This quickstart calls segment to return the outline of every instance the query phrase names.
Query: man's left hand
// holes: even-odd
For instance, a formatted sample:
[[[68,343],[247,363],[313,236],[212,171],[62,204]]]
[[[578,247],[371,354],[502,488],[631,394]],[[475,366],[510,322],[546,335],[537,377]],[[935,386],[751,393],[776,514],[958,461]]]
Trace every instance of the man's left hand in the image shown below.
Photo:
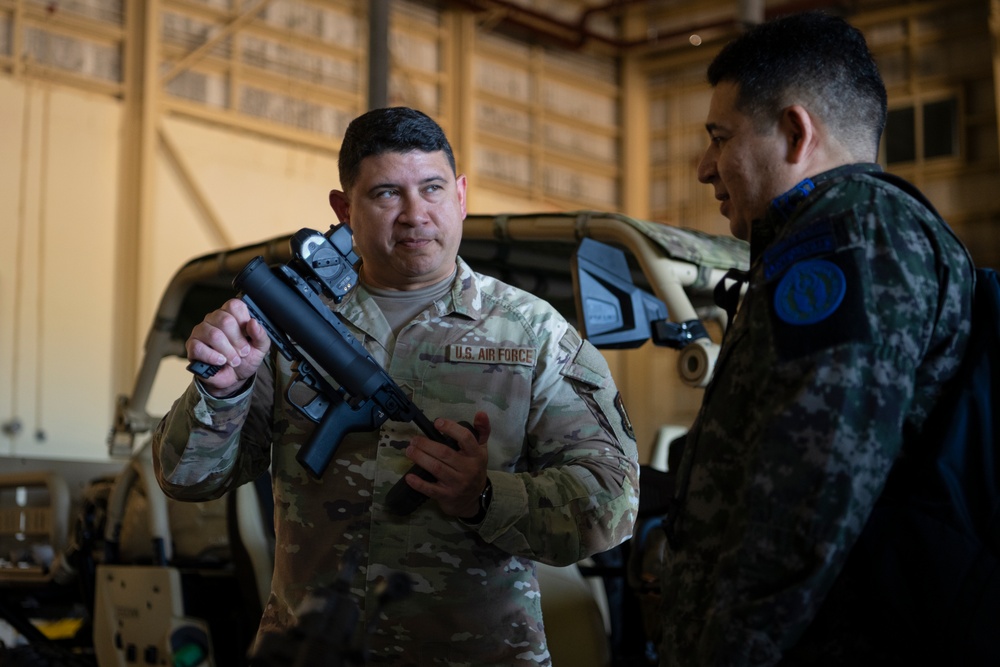
[[[443,512],[448,515],[463,518],[475,516],[479,510],[479,499],[486,485],[488,456],[487,444],[491,430],[489,419],[485,412],[478,411],[473,422],[475,433],[456,421],[439,418],[433,424],[438,431],[454,440],[458,445],[458,451],[420,434],[412,438],[406,450],[406,456],[436,478],[436,483],[429,483],[412,474],[406,476],[407,483],[414,489],[437,501]]]

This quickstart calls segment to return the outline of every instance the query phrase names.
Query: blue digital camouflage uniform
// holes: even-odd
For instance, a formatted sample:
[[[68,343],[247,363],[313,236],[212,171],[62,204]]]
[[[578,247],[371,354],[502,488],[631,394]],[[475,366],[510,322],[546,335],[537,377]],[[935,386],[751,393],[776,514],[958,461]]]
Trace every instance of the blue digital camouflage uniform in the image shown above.
[[[955,373],[968,338],[974,277],[967,251],[935,217],[906,194],[871,175],[878,165],[850,165],[811,178],[777,200],[752,230],[749,287],[723,343],[714,376],[688,438],[678,474],[678,508],[668,525],[668,546],[661,579],[663,635],[661,665],[772,665],[800,638],[835,579],[885,483],[890,468],[905,439],[919,432],[945,381]]]
[[[259,632],[280,631],[294,623],[293,613],[309,590],[334,581],[346,549],[357,546],[363,554],[350,590],[361,599],[366,624],[373,613],[379,580],[395,570],[409,574],[415,584],[412,595],[387,607],[371,642],[373,664],[426,665],[550,665],[533,560],[565,566],[630,538],[638,502],[638,464],[634,435],[604,357],[543,300],[473,271],[461,259],[452,291],[402,330],[396,340],[375,302],[362,285],[334,307],[369,351],[427,416],[471,421],[477,409],[488,412],[493,430],[488,445],[492,501],[485,519],[474,529],[443,513],[429,500],[407,518],[393,515],[382,505],[386,492],[412,464],[402,451],[418,430],[412,423],[388,421],[377,432],[353,433],[343,439],[321,481],[312,480],[294,457],[315,426],[289,404],[285,395],[291,376],[286,360],[273,352],[255,379],[252,391],[229,401],[211,398],[192,385],[161,423],[154,436],[154,458],[160,484],[168,495],[185,500],[214,497],[254,478],[271,463],[277,544],[272,589]]]

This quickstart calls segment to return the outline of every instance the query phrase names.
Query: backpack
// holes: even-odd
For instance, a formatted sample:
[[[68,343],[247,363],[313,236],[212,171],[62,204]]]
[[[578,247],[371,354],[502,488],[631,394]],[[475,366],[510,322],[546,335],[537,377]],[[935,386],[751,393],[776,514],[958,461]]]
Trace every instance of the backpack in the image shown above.
[[[972,334],[959,371],[947,384],[918,441],[908,444],[891,472],[885,488],[850,557],[848,567],[854,567],[868,600],[878,600],[869,619],[879,637],[903,651],[913,651],[925,664],[1000,665],[1000,451],[1000,279],[996,270],[978,267],[972,313]],[[881,177],[908,192],[936,215],[934,208],[912,184],[885,173]]]

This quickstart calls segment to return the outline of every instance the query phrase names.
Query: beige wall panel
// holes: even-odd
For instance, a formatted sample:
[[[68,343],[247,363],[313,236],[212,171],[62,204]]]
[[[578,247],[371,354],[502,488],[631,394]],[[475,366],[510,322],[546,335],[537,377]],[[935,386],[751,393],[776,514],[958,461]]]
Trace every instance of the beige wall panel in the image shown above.
[[[200,213],[173,166],[165,159],[162,148],[157,151],[155,171],[155,189],[152,216],[157,223],[148,227],[149,240],[144,244],[146,260],[141,263],[149,281],[149,286],[140,297],[139,314],[135,322],[137,339],[144,344],[165,289],[174,275],[188,260],[224,246]],[[174,372],[157,372],[154,388],[147,400],[147,409],[151,415],[162,416],[190,382],[192,376],[184,371],[184,364],[178,360],[176,364],[171,361],[163,362],[161,369],[171,368]],[[137,370],[142,362],[144,349],[140,348],[134,362]],[[186,160],[190,160],[190,156],[182,156]]]
[[[14,386],[19,380],[20,367],[15,367],[15,353],[19,350],[22,334],[18,316],[24,260],[22,247],[24,242],[22,228],[26,226],[27,205],[29,200],[37,202],[37,181],[30,191],[25,180],[29,166],[22,156],[33,144],[37,146],[37,133],[24,135],[24,116],[32,111],[26,104],[25,87],[6,78],[0,78],[0,423],[5,429],[0,435],[0,454],[9,454],[15,439],[8,434],[16,420],[24,420],[20,414],[23,403],[20,392],[15,391]]]
[[[553,206],[527,198],[513,195],[470,182],[468,186],[468,213],[474,214],[525,213],[550,212],[561,210]]]
[[[703,396],[703,390],[689,387],[680,380],[677,370],[678,351],[669,348],[657,346],[648,341],[641,349],[624,354],[624,367],[613,373],[619,385],[636,434],[640,463],[649,463],[659,429],[664,426],[676,426],[687,430],[694,420]],[[618,376],[626,377],[627,382],[622,382]]]
[[[0,178],[4,183],[0,206],[3,234],[0,316],[0,385],[0,421],[19,420],[23,426],[17,435],[0,439],[0,452],[22,456],[93,460],[105,457],[105,438],[112,418],[113,290],[121,112],[119,103],[108,98],[35,84],[30,87],[0,79],[0,122],[4,126],[3,144],[12,148],[0,152]],[[13,271],[19,264],[23,269],[15,279]],[[30,121],[22,123],[25,111]]]
[[[248,134],[187,120],[164,119],[162,139],[157,149],[153,218],[145,244],[148,287],[144,290],[137,325],[143,341],[167,284],[180,267],[194,257],[229,247],[244,245],[307,227],[324,231],[337,220],[328,204],[328,191],[339,186],[335,156],[263,139]],[[191,379],[189,374],[169,372],[157,385],[150,400],[150,411],[155,415],[166,409]]]
[[[192,121],[164,118],[162,134],[176,156],[176,163],[161,142],[158,147],[153,219],[148,246],[151,266],[149,288],[144,295],[143,321],[148,322],[168,281],[182,264],[191,258],[228,247],[247,244],[307,227],[324,231],[337,220],[328,205],[328,191],[338,186],[336,157]],[[203,210],[195,198],[202,197],[207,208]]]
[[[987,214],[995,207],[996,201],[997,174],[993,172],[969,173],[961,180],[944,177],[936,179],[927,178],[923,186],[925,193],[945,219],[957,217],[960,213],[975,214]]]

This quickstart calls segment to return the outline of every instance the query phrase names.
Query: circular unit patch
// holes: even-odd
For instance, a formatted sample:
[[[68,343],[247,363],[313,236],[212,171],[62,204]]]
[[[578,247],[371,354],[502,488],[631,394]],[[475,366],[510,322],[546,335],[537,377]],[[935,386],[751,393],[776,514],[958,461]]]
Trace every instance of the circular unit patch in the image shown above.
[[[791,325],[808,325],[822,321],[835,312],[845,296],[847,287],[844,273],[837,265],[827,260],[815,259],[797,263],[792,266],[778,284],[774,296],[774,305],[776,313],[781,320]]]

